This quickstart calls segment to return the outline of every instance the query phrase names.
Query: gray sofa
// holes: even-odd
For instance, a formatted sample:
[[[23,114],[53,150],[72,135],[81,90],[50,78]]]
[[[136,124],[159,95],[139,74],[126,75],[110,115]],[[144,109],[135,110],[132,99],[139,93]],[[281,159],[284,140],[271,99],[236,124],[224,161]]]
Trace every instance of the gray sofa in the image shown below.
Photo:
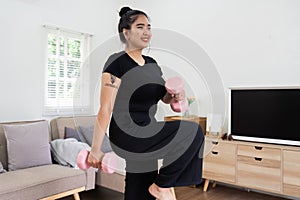
[[[16,124],[26,124],[38,121],[28,121],[24,122],[20,122],[0,123],[0,161],[7,172],[0,174],[0,200],[34,200],[38,199],[49,200],[57,199],[69,195],[73,195],[76,200],[80,200],[79,193],[81,191],[93,189],[95,185],[95,171],[91,169],[84,171],[68,167],[55,164],[50,164],[9,171],[8,170],[8,157],[6,137],[4,131],[3,126],[9,124],[11,125]],[[53,135],[51,130],[51,135]]]
[[[50,122],[51,129],[52,139],[53,140],[66,137],[65,136],[65,129],[66,127],[76,129],[81,126],[92,126],[95,124],[96,116],[71,116],[69,117],[60,117],[52,119]],[[124,183],[125,175],[125,162],[124,160],[120,158],[118,162],[118,169],[113,174],[109,174],[103,173],[100,169],[96,174],[96,185],[97,185],[111,189],[123,193],[125,188],[125,181]]]

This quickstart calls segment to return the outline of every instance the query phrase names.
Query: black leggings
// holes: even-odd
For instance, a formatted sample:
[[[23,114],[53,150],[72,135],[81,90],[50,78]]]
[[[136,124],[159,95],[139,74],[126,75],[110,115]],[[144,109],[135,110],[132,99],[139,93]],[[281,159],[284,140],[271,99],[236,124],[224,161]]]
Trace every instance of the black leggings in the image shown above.
[[[120,156],[126,160],[125,196],[125,200],[154,200],[156,199],[149,194],[148,189],[151,184],[155,183],[160,187],[166,188],[180,186],[197,185],[202,182],[202,166],[204,142],[204,136],[201,127],[197,124],[193,122],[182,121],[166,122],[163,129],[155,136],[159,137],[150,141],[132,139],[128,140],[128,136],[124,136],[124,139],[120,131],[116,138],[112,137],[113,143],[119,143],[119,147],[131,151],[150,152],[164,147],[174,141],[171,147],[167,149],[161,158],[154,157],[143,160],[136,160],[132,157],[128,157],[120,152]],[[157,159],[163,159],[163,164],[158,173],[157,169]],[[150,170],[140,172],[141,168]],[[118,154],[118,149],[114,149],[117,154]],[[175,135],[179,138],[174,139]]]
[[[154,172],[138,173],[132,173],[126,172],[125,185],[125,193],[124,200],[154,200],[157,198],[155,198],[149,193],[148,188],[153,184],[155,179],[156,179],[158,172],[156,171],[152,171]]]

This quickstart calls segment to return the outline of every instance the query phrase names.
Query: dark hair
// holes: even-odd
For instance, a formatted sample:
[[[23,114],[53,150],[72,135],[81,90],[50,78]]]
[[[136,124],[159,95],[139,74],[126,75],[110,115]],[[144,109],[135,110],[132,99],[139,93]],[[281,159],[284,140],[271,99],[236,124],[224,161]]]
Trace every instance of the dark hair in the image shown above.
[[[126,43],[126,40],[124,36],[123,31],[124,28],[128,30],[132,29],[131,28],[131,25],[135,22],[139,15],[143,15],[149,19],[149,18],[146,13],[142,12],[144,11],[137,10],[133,10],[129,7],[122,7],[119,13],[120,18],[118,26],[118,30],[120,39],[123,43]]]

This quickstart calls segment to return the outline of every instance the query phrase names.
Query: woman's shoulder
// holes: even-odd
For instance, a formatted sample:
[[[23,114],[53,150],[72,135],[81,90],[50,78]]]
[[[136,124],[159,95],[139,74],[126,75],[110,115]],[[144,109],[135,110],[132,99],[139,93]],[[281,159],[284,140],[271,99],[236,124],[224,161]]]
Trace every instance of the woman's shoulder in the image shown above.
[[[120,61],[120,59],[122,59],[124,57],[125,53],[124,51],[122,51],[115,53],[111,54],[108,58],[107,63],[111,64],[111,63]]]
[[[121,62],[122,63],[124,60],[125,58],[126,60],[125,52],[123,51],[115,53],[114,53],[109,56],[104,66],[104,68],[106,68],[110,66],[119,66]]]
[[[156,63],[157,64],[156,60],[152,57],[150,56],[143,55],[143,56],[147,63]]]
[[[107,72],[112,74],[120,78],[123,74],[122,67],[121,69],[122,64],[121,64],[124,59],[125,52],[123,51],[115,53],[114,53],[109,56],[104,66],[103,71],[103,72]]]

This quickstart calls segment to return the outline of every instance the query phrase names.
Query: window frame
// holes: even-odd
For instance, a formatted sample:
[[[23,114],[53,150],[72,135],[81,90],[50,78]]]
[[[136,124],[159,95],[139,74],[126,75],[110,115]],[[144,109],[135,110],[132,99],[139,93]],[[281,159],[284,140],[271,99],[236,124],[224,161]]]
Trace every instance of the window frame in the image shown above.
[[[43,25],[46,31],[45,59],[45,63],[44,67],[45,71],[44,93],[43,106],[43,116],[47,116],[78,115],[84,115],[92,113],[92,108],[90,94],[90,87],[89,80],[90,76],[88,66],[88,58],[90,51],[90,42],[92,35],[71,30],[47,25]],[[77,88],[79,85],[79,99],[75,99],[74,96],[71,98],[60,98],[59,95],[60,90],[59,87],[59,81],[67,82],[68,78],[67,79],[65,74],[64,77],[59,77],[60,61],[64,60],[63,61],[63,65],[64,73],[67,73],[67,61],[75,61],[80,62],[80,66],[79,71],[80,76],[76,78],[75,82],[70,82],[73,87]],[[56,74],[54,82],[56,82],[55,92],[56,96],[55,98],[51,100],[48,97],[50,93],[48,85],[48,81],[52,79],[48,75],[49,71],[48,66],[48,59],[53,57],[56,62],[55,66]],[[81,57],[77,59],[72,59],[68,58],[67,51],[67,39],[73,39],[81,41],[80,53]],[[57,37],[64,37],[64,56],[59,55],[60,51],[60,45],[59,40],[56,40],[56,55],[50,55],[48,51],[48,46],[49,34],[57,35]],[[67,86],[64,83],[64,89],[62,90],[65,94]]]

